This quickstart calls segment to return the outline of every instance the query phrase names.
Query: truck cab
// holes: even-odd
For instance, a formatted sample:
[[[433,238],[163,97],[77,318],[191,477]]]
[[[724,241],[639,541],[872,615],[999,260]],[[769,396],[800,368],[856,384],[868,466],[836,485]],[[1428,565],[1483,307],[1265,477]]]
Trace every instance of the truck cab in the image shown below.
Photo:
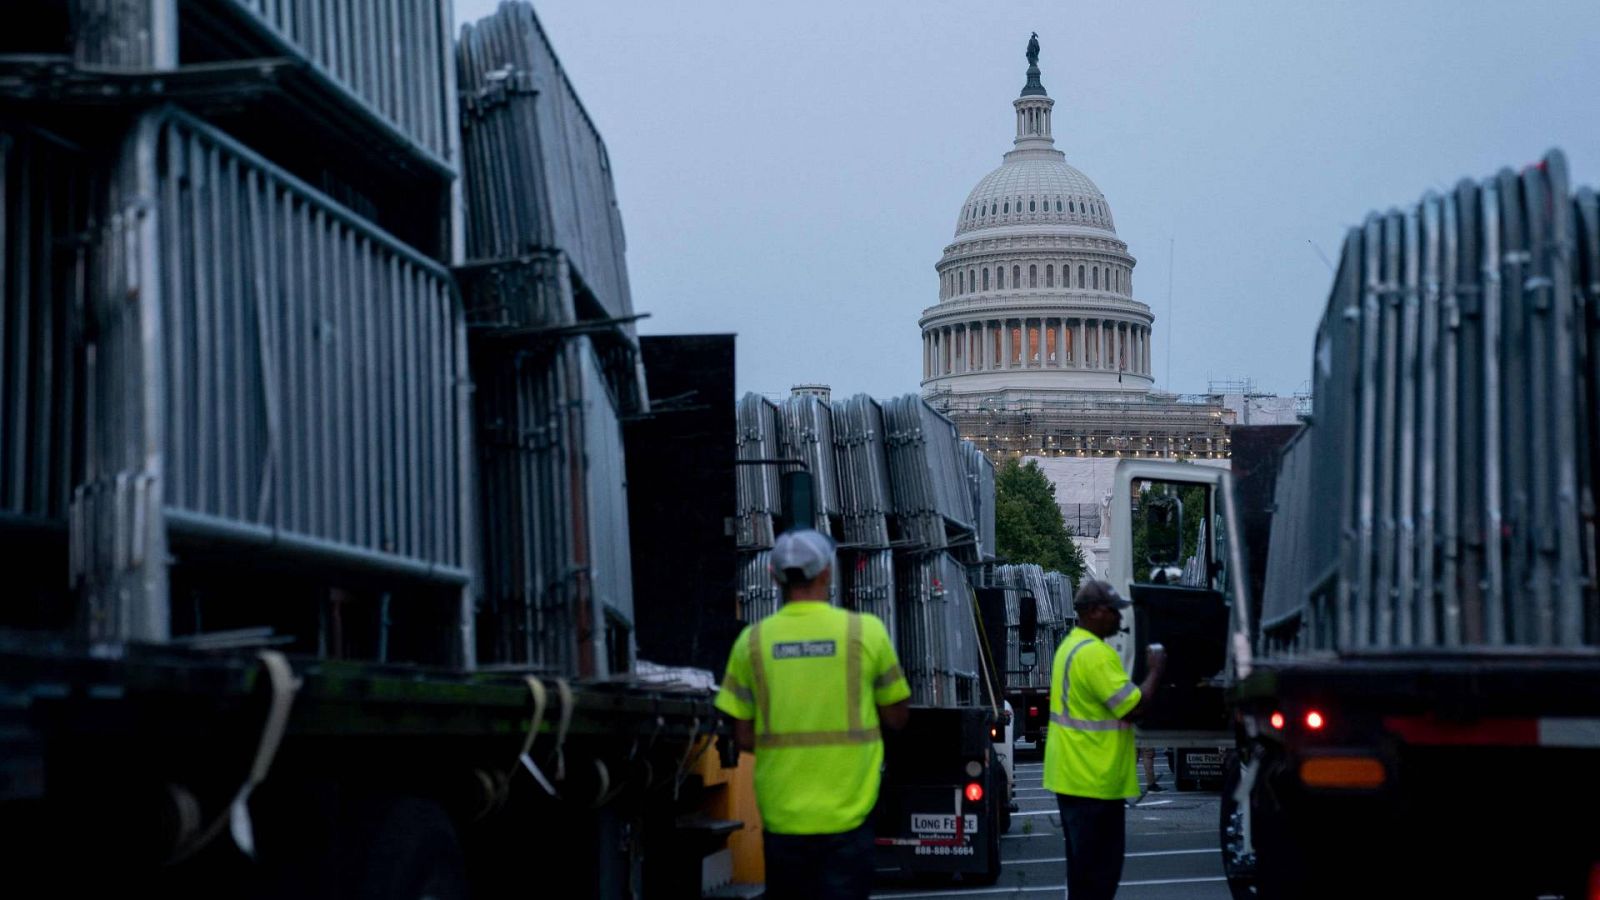
[[[1124,460],[1116,468],[1111,509],[1112,547],[1106,579],[1134,604],[1124,620],[1123,631],[1110,639],[1136,683],[1144,679],[1146,650],[1153,642],[1166,647],[1168,660],[1165,682],[1137,726],[1140,747],[1223,747],[1233,743],[1234,735],[1225,701],[1226,688],[1249,671],[1249,599],[1243,548],[1234,539],[1236,517],[1230,475],[1226,470],[1192,463]]]

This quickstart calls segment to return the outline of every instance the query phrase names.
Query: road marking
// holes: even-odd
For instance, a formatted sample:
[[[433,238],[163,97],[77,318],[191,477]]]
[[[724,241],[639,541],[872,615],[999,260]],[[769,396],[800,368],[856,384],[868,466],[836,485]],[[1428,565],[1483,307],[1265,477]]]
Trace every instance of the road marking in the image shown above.
[[[1185,855],[1212,854],[1221,854],[1220,848],[1213,848],[1158,851],[1146,851],[1125,853],[1125,859]],[[1066,862],[1066,856],[1061,857],[1013,860],[1003,860],[1001,865],[1018,865]]]
[[[884,900],[909,900],[909,898],[925,898],[1008,894],[1015,896],[1021,896],[1025,894],[1046,894],[1050,896],[1061,896],[1062,886],[1040,887],[1006,886],[1002,887],[960,889],[913,893],[889,894],[873,894],[872,897]],[[1178,879],[1159,879],[1120,882],[1119,887],[1128,887],[1197,884],[1225,882],[1225,877],[1209,877]]]
[[[1148,801],[1137,803],[1134,808],[1143,808],[1166,805],[1173,803],[1175,801],[1169,800],[1158,800],[1156,801]]]

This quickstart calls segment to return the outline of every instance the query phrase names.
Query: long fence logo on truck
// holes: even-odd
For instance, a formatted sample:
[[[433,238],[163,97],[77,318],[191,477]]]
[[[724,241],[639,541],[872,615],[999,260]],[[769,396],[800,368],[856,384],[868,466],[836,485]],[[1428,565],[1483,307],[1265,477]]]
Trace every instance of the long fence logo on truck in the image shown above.
[[[911,831],[918,834],[954,834],[956,830],[956,816],[952,814],[924,814],[912,813],[910,823]],[[964,816],[963,831],[970,834],[978,832],[978,816],[969,814]]]
[[[774,644],[772,648],[772,655],[775,660],[801,658],[832,657],[836,655],[836,642],[832,640],[817,641],[787,642]]]

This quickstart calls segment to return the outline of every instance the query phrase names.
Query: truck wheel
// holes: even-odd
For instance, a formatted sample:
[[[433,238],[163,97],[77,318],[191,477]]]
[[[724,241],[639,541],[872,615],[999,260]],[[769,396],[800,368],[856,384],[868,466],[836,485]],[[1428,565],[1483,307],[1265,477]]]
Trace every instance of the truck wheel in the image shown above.
[[[470,896],[465,863],[456,828],[444,810],[436,804],[419,798],[399,797],[363,803],[350,822],[349,864],[344,873],[346,880],[344,896],[364,900],[466,900]]]
[[[1247,856],[1243,855],[1243,809],[1234,797],[1242,777],[1240,758],[1236,750],[1230,750],[1223,757],[1223,781],[1220,802],[1219,836],[1222,852],[1224,873],[1232,897],[1236,900],[1254,900],[1257,896],[1253,854]]]

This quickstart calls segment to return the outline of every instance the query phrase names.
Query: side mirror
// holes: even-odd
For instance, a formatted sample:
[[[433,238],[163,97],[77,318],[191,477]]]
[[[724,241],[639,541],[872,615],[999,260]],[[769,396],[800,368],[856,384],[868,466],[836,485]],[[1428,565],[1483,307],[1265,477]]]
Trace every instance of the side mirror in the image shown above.
[[[1024,669],[1031,669],[1037,660],[1036,652],[1038,617],[1037,598],[1032,593],[1024,593],[1019,599],[1019,623],[1018,627],[1019,647],[1019,664]]]
[[[1175,496],[1160,495],[1147,497],[1143,502],[1146,560],[1150,565],[1162,567],[1177,564],[1182,558],[1182,502]]]

